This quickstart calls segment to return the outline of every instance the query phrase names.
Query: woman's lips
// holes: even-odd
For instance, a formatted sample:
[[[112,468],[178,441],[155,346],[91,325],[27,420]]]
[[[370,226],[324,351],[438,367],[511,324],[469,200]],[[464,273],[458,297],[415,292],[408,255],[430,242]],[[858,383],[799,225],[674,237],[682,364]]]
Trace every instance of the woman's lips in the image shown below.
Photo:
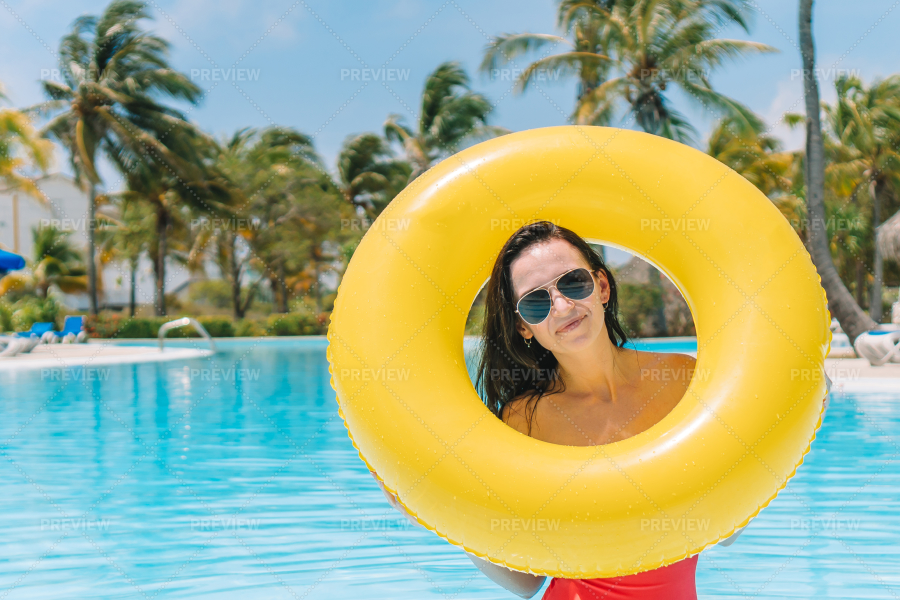
[[[565,326],[557,331],[557,333],[565,333],[575,328],[585,319],[586,315],[585,315],[580,318]]]

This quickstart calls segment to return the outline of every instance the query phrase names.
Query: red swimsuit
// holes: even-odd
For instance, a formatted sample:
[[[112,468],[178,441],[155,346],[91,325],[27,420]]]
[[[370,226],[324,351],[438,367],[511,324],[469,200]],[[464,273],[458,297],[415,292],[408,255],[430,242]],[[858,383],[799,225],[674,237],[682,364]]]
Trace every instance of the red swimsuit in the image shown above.
[[[608,578],[586,579],[565,579],[553,578],[541,600],[697,600],[695,574],[699,553],[688,558],[660,568],[631,575]]]

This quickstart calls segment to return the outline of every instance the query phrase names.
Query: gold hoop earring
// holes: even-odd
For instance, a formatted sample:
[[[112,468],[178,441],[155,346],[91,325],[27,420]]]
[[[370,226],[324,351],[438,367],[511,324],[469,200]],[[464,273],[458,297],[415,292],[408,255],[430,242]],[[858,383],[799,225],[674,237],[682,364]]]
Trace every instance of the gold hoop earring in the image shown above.
[[[531,346],[531,339],[526,337],[525,342],[526,347],[530,348]]]

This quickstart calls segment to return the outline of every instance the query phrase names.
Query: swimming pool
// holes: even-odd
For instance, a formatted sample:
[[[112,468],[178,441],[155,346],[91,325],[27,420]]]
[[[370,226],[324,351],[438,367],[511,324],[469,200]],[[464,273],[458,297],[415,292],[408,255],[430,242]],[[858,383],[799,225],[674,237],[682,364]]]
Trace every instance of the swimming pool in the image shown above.
[[[325,598],[329,600],[371,598],[515,598],[480,574],[460,550],[410,524],[389,507],[350,443],[329,384],[324,338],[219,341],[218,355],[190,361],[38,370],[0,373],[3,406],[0,516],[5,542],[0,550],[0,587],[5,598]],[[700,598],[896,598],[900,590],[900,467],[900,391],[834,393],[825,422],[804,465],[775,501],[758,516],[731,548],[710,547],[699,558],[697,584]],[[655,346],[668,351],[696,351],[696,341],[682,340]],[[174,340],[170,344],[203,347],[201,341]]]

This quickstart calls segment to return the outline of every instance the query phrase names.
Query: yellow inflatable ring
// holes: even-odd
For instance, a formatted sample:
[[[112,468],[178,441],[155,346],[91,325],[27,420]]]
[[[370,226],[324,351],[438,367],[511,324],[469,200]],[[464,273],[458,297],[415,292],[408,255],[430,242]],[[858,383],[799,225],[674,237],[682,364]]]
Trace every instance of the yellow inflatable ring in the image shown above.
[[[730,536],[773,500],[801,464],[821,423],[826,393],[823,367],[832,336],[824,291],[808,253],[784,217],[752,184],[714,159],[690,147],[652,135],[614,128],[562,126],[518,132],[481,143],[440,162],[408,186],[373,224],[354,254],[340,286],[328,333],[328,360],[341,415],[360,456],[419,522],[458,547],[513,569],[564,578],[610,577],[646,571],[684,559]],[[475,392],[464,362],[463,333],[468,311],[505,240],[524,223],[543,218],[573,230],[586,239],[627,249],[656,265],[679,287],[691,310],[699,339],[696,371],[685,396],[667,416],[651,428],[626,440],[599,446],[577,447],[549,444],[519,433],[492,415]]]

